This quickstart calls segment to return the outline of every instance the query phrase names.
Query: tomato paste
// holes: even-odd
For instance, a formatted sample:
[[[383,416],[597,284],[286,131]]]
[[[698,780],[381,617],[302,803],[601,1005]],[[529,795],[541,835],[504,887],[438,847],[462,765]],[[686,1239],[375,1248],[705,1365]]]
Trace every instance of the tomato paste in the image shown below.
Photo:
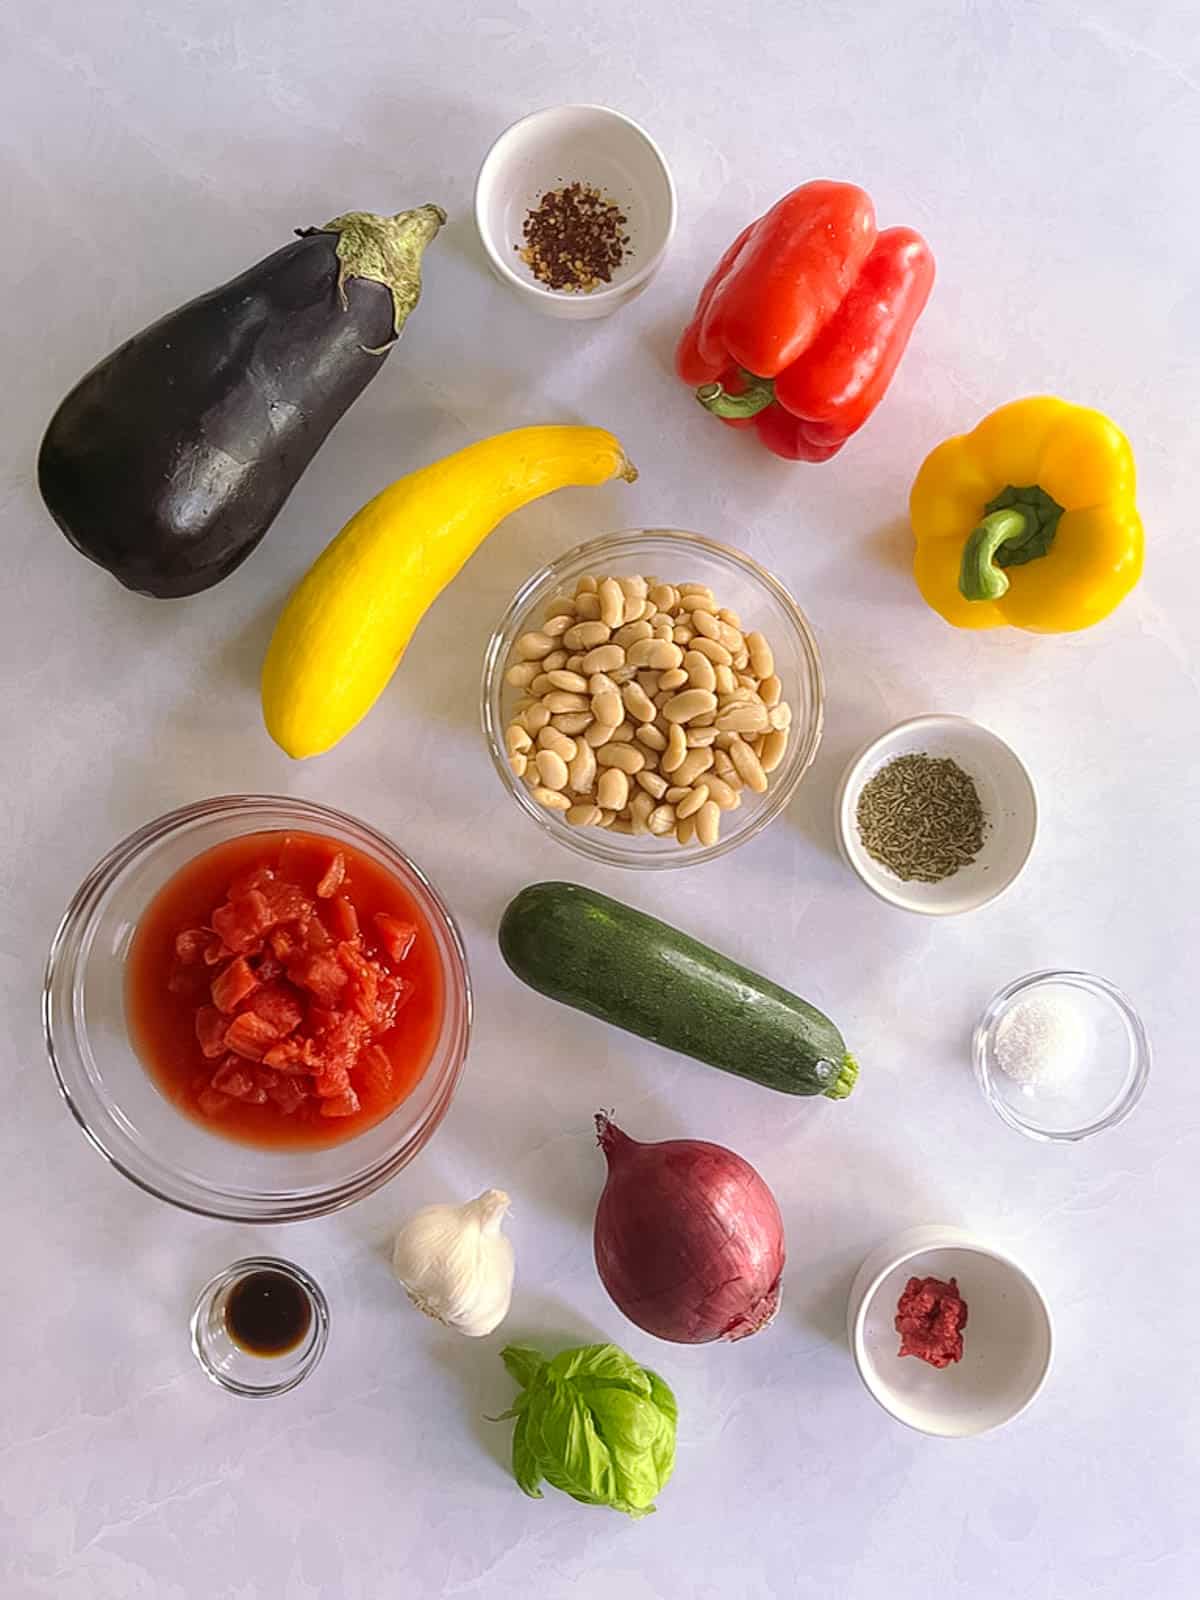
[[[223,1135],[261,1146],[329,1144],[359,1133],[395,1108],[422,1077],[439,1035],[443,1002],[440,960],[424,914],[402,884],[373,859],[337,841],[306,834],[259,833],[220,844],[187,864],[157,895],[138,924],[127,963],[126,1012],[131,1038],[145,1066],[170,1100]]]
[[[894,1325],[901,1338],[900,1357],[912,1355],[939,1369],[963,1359],[963,1329],[967,1324],[968,1306],[959,1293],[956,1279],[952,1278],[947,1282],[934,1277],[911,1277],[899,1301]]]

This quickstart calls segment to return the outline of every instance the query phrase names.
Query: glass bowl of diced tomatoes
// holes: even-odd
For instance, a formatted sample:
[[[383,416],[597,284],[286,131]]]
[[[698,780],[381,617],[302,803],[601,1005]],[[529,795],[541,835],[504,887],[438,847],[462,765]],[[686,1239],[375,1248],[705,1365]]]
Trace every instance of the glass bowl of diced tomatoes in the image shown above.
[[[471,1021],[470,985],[463,944],[450,912],[424,873],[387,837],[351,816],[312,802],[273,796],[229,796],[202,801],[158,818],[119,843],[89,874],[69,905],[50,949],[43,1005],[47,1047],[62,1095],[90,1141],[125,1176],[159,1198],[201,1214],[248,1222],[278,1222],[320,1215],[362,1198],[415,1157],[444,1117],[462,1073]]]

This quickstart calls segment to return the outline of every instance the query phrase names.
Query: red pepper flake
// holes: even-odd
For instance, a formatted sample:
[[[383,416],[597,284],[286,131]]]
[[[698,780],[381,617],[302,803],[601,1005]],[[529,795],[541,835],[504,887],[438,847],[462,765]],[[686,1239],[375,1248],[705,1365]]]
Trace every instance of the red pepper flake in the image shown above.
[[[910,1278],[898,1303],[894,1326],[901,1336],[900,1357],[912,1355],[939,1369],[963,1359],[963,1329],[967,1324],[968,1306],[959,1293],[956,1279],[952,1277],[948,1282],[932,1277]]]
[[[543,194],[537,206],[527,213],[523,226],[524,244],[513,247],[540,282],[551,289],[587,293],[610,281],[629,253],[630,237],[626,230],[627,218],[617,203],[592,184],[573,182]]]

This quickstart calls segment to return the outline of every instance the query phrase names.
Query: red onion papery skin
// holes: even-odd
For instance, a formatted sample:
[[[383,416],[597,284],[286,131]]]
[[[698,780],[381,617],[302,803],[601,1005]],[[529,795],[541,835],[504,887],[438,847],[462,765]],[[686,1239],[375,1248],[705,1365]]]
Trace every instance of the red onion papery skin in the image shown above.
[[[782,1217],[771,1191],[756,1170],[734,1152],[715,1144],[687,1139],[644,1144],[627,1136],[603,1113],[596,1118],[598,1140],[608,1162],[608,1177],[595,1214],[594,1251],[599,1277],[619,1309],[640,1328],[664,1340],[687,1344],[740,1339],[769,1324],[778,1310],[785,1251]]]

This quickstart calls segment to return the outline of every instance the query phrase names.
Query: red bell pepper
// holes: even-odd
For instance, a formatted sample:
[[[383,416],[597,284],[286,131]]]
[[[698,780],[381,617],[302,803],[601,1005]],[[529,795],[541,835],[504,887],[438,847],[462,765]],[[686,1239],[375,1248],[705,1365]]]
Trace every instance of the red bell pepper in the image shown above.
[[[765,447],[788,459],[823,461],[833,456],[870,415],[885,393],[933,285],[934,263],[928,245],[916,231],[898,226],[878,234],[870,196],[854,185],[820,180],[797,187],[735,240],[706,283],[676,352],[676,369],[706,409],[734,427],[755,427]]]

